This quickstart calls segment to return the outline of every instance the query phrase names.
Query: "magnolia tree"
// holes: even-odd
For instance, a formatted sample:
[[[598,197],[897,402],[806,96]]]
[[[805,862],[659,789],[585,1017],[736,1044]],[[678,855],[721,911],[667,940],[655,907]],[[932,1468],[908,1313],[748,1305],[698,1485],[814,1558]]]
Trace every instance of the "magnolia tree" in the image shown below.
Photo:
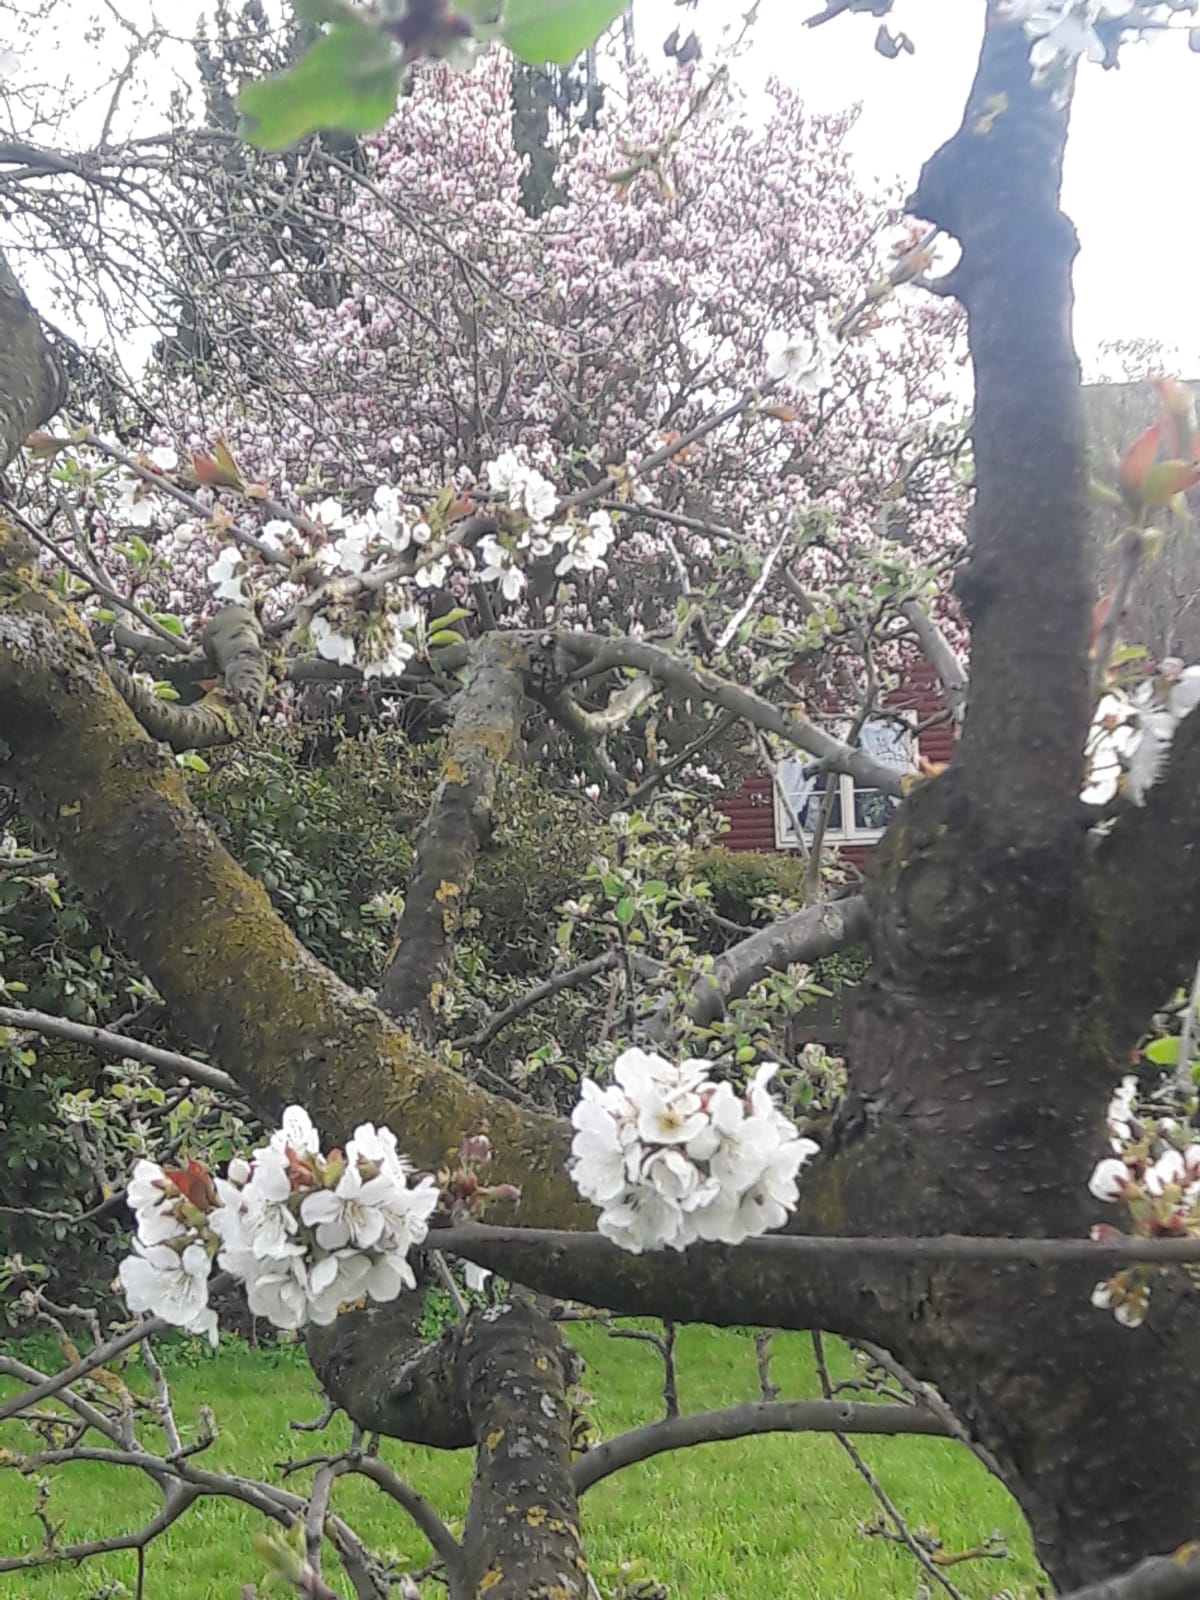
[[[34,827],[165,1001],[178,1042],[206,1060],[157,1051],[159,1063],[247,1099],[273,1131],[230,1163],[146,1160],[131,1176],[136,1238],[119,1277],[139,1323],[56,1375],[31,1374],[3,1417],[54,1393],[167,1496],[141,1547],[201,1494],[234,1493],[293,1531],[264,1539],[264,1555],[301,1593],[320,1594],[324,1531],[360,1596],[386,1594],[389,1579],[328,1502],[335,1476],[362,1471],[418,1519],[453,1595],[587,1593],[576,1497],[601,1476],[688,1435],[629,1436],[571,1461],[570,1363],[551,1318],[520,1293],[428,1345],[418,1331],[422,1286],[445,1253],[544,1293],[628,1314],[836,1332],[876,1349],[915,1403],[781,1416],[779,1426],[951,1433],[973,1446],[1016,1494],[1053,1583],[1091,1597],[1197,1592],[1194,1332],[1200,1152],[1189,1133],[1192,990],[1179,1043],[1174,1115],[1139,1101],[1124,1067],[1200,948],[1197,680],[1183,661],[1141,662],[1118,639],[1132,577],[1196,478],[1195,422],[1184,390],[1163,382],[1161,421],[1125,451],[1114,491],[1123,526],[1113,586],[1097,603],[1078,365],[1068,336],[1074,235],[1057,202],[1072,83],[1080,57],[1112,64],[1127,37],[1172,25],[1186,5],[1000,0],[981,8],[982,52],[961,128],[924,167],[905,233],[855,195],[832,123],[808,118],[783,88],[762,134],[745,131],[694,64],[664,84],[631,75],[627,110],[564,136],[558,204],[533,217],[522,208],[503,54],[456,78],[425,64],[382,131],[401,62],[497,29],[517,49],[524,10],[511,7],[315,8],[330,30],[296,69],[244,102],[256,138],[277,149],[309,131],[294,94],[321,82],[316,118],[368,136],[355,157],[245,157],[240,173],[318,227],[326,293],[313,297],[286,228],[235,227],[232,205],[170,227],[155,272],[190,254],[222,269],[187,291],[212,359],[160,377],[118,431],[86,422],[15,279],[3,298],[3,453],[14,481],[4,531],[0,658],[2,769]],[[630,934],[636,898],[613,895],[611,963],[625,994],[568,1123],[476,1081],[443,1024],[478,858],[493,836],[500,768],[521,759],[524,728],[561,730],[611,806],[628,811],[738,724],[765,765],[798,751],[812,777],[845,773],[899,802],[859,893],[822,900],[818,823],[811,903],[673,980]],[[191,807],[178,764],[293,712],[297,685],[369,683],[381,715],[416,691],[442,699],[448,732],[389,961],[372,996],[357,995],[311,956]],[[471,1505],[460,1542],[393,1473],[360,1449],[326,1464],[311,1497],[207,1472],[175,1444],[154,1457],[70,1385],[165,1325],[213,1335],[215,1270],[278,1328],[307,1327],[309,1356],[331,1399],[364,1432],[478,1451]],[[773,1096],[775,1062],[744,1079],[693,1030],[769,972],[865,941],[872,961],[850,1019],[845,1091],[825,1126],[800,1129]],[[914,643],[934,663],[961,734],[949,770],[900,772],[862,747],[861,733]],[[21,170],[144,197],[150,171],[162,186],[145,219],[176,218],[202,142],[173,139],[72,162],[26,146]],[[937,371],[951,355],[955,305],[964,309],[975,382],[970,540],[956,562],[957,452]],[[670,708],[706,708],[704,732],[664,751],[657,730]],[[598,975],[562,961],[523,1005]],[[642,746],[640,774],[612,758],[616,737]],[[959,246],[958,263],[934,277],[938,235]],[[763,1423],[725,1417],[694,1442]],[[3,1020],[37,1030],[56,1022],[10,1008]],[[970,626],[971,684],[954,649]]]

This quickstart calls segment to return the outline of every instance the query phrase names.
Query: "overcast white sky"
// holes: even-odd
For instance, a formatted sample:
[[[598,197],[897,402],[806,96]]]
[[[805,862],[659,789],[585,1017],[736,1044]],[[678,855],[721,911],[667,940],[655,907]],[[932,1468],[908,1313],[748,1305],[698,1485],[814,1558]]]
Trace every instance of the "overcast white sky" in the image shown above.
[[[1200,99],[1200,60],[1178,36],[1127,48],[1119,72],[1082,69],[1074,113],[1064,201],[1080,232],[1082,249],[1076,272],[1076,336],[1086,367],[1092,367],[1100,340],[1150,337],[1180,351],[1183,376],[1200,377],[1200,324],[1192,266],[1200,236],[1193,203],[1195,107]],[[897,0],[889,25],[912,36],[917,54],[888,61],[872,49],[878,19],[846,14],[815,30],[802,25],[821,0],[762,0],[750,47],[734,70],[753,102],[767,76],[776,74],[795,86],[815,109],[838,110],[861,100],[864,110],[851,142],[864,174],[901,179],[911,188],[922,162],[957,125],[974,65],[982,16],[982,0]],[[661,42],[676,25],[697,30],[714,47],[726,26],[736,27],[751,0],[635,0],[635,24],[639,46],[660,61]],[[86,0],[64,0],[56,15],[68,25],[55,41],[55,62],[77,79],[87,79],[102,58],[120,60],[121,35],[108,10]],[[205,0],[116,0],[122,15],[141,21],[153,10],[174,32],[189,34]],[[95,7],[112,45],[98,49],[85,28]],[[162,120],[151,106],[141,107],[137,131],[146,132]]]
[[[1127,46],[1119,70],[1081,69],[1074,108],[1063,202],[1081,234],[1081,253],[1076,270],[1076,338],[1086,366],[1103,339],[1149,337],[1179,348],[1186,376],[1200,376],[1200,309],[1193,284],[1200,227],[1190,198],[1200,86],[1200,56],[1189,52],[1185,35]],[[897,0],[888,25],[914,39],[916,54],[888,61],[872,49],[879,18],[845,14],[814,30],[803,25],[824,0],[762,0],[752,48],[737,70],[749,90],[773,73],[796,87],[814,109],[837,110],[861,100],[864,110],[852,142],[864,172],[915,183],[922,161],[957,127],[975,65],[983,13],[979,0]],[[694,10],[669,0],[636,0],[635,15],[640,46],[649,50],[677,24],[714,38],[745,11],[750,0],[701,0]]]

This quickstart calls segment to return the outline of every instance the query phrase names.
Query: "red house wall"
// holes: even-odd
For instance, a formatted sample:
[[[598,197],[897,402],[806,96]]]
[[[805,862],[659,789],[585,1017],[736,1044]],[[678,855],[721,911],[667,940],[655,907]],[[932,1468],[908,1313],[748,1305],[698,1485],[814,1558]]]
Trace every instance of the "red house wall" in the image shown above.
[[[748,776],[740,790],[722,800],[718,807],[728,816],[730,826],[722,841],[729,849],[743,851],[774,851],[780,848],[776,838],[772,779],[766,772],[757,771]],[[934,670],[925,663],[915,663],[906,675],[904,682],[885,699],[889,707],[912,713],[917,724],[922,725],[945,710],[945,702]],[[920,755],[929,763],[948,763],[953,753],[954,735],[952,721],[948,718],[920,732],[917,743]],[[870,855],[870,844],[840,846],[839,854],[860,868]]]

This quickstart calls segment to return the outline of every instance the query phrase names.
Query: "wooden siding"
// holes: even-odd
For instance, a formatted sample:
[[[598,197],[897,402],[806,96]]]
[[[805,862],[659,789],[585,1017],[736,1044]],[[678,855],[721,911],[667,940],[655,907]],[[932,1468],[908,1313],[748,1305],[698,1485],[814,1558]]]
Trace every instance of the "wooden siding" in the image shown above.
[[[738,792],[721,799],[719,807],[729,819],[730,826],[722,841],[729,849],[743,851],[774,851],[780,848],[776,838],[775,811],[772,780],[766,772],[756,771],[749,775]],[[911,713],[916,724],[920,725],[944,710],[945,704],[934,670],[925,663],[917,663],[909,670],[903,683],[887,697],[886,705],[897,710]],[[948,718],[919,734],[918,746],[921,756],[931,763],[947,763],[951,758],[954,745],[953,726]],[[869,856],[872,845],[856,843],[837,846],[838,855],[860,868]]]

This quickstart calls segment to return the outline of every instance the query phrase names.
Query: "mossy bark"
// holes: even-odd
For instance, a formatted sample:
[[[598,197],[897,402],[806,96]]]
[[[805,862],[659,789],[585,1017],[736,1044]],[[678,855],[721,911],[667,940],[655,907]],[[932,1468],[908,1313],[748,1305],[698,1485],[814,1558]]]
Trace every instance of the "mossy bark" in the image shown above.
[[[490,837],[499,767],[513,758],[519,743],[528,661],[522,636],[492,633],[473,646],[466,683],[456,699],[454,719],[447,737],[440,780],[418,839],[416,860],[398,930],[395,951],[378,987],[381,1008],[427,1037],[434,1037],[438,986],[445,981],[451,962],[455,935],[467,908],[477,856]]]
[[[473,1313],[464,1328],[460,1368],[475,1440],[476,1464],[464,1534],[465,1596],[498,1600],[583,1600],[589,1591],[570,1462],[570,1406],[566,1390],[570,1361],[557,1326],[528,1304],[506,1304]]]

